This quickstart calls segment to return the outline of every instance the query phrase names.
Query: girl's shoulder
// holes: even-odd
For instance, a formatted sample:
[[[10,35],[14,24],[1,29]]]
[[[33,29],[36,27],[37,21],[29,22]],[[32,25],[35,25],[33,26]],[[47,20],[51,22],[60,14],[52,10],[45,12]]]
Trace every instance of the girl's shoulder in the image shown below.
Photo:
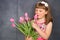
[[[52,24],[51,20],[48,24]]]
[[[46,25],[48,26],[52,26],[52,24],[54,23],[50,22]]]

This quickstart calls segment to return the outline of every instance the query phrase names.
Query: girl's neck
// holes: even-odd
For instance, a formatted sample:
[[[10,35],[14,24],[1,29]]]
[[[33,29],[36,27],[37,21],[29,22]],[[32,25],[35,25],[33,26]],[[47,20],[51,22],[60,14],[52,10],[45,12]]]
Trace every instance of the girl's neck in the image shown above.
[[[38,19],[38,22],[45,22],[45,17]]]

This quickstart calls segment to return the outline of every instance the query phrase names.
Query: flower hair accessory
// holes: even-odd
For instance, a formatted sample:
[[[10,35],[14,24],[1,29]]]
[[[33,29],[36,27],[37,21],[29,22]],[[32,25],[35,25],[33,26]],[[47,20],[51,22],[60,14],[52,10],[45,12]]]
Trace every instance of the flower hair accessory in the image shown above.
[[[47,7],[48,7],[48,3],[47,3],[43,1],[41,3],[45,5]]]
[[[41,2],[37,2],[43,4],[47,7],[48,7],[48,3],[43,1],[39,1]]]

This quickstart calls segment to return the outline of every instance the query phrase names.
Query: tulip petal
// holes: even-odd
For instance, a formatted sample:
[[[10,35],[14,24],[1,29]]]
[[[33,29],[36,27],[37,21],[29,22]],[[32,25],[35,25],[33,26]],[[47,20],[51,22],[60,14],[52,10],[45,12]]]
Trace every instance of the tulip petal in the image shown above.
[[[15,27],[16,26],[13,22],[12,25],[12,27]]]
[[[35,20],[37,20],[37,14],[35,14],[34,19]]]
[[[10,22],[14,22],[14,18],[12,18],[11,17]]]
[[[21,16],[19,20],[20,24],[21,23],[25,21],[23,16]]]

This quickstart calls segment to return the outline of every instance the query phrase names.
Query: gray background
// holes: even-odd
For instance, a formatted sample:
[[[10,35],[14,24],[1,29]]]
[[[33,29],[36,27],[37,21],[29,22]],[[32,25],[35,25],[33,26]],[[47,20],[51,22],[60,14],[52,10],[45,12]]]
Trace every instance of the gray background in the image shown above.
[[[18,21],[19,17],[23,15],[24,15],[25,12],[28,12],[30,17],[32,18],[34,13],[34,6],[37,1],[40,1],[38,0],[0,0],[0,40],[24,40],[24,35],[15,28],[14,29],[11,25],[11,22],[9,21],[12,16],[16,21]],[[51,7],[52,11],[53,18],[54,22],[53,23],[53,30],[51,35],[49,39],[50,40],[60,40],[60,30],[59,32],[60,28],[60,24],[59,26],[60,22],[59,19],[60,21],[60,0],[47,0],[49,3]]]

